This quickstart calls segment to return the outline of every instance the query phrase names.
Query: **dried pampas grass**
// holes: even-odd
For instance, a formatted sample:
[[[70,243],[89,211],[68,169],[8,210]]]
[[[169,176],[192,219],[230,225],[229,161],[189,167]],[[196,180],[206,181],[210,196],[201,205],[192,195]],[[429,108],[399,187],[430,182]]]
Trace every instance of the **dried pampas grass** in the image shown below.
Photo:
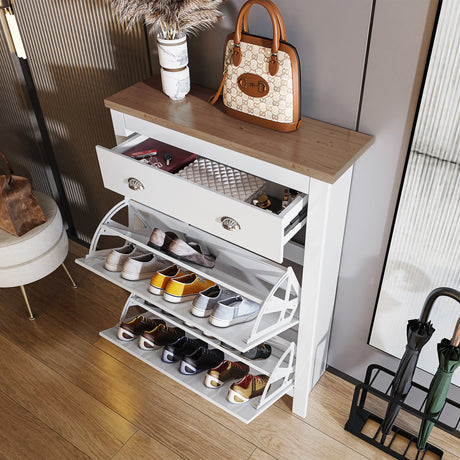
[[[207,29],[217,22],[223,16],[218,7],[222,4],[224,0],[112,0],[112,8],[119,21],[126,23],[128,27],[132,27],[136,22],[142,20],[156,32],[161,32],[164,38],[169,39],[173,39],[178,37],[182,32],[186,35],[196,35],[199,31]]]

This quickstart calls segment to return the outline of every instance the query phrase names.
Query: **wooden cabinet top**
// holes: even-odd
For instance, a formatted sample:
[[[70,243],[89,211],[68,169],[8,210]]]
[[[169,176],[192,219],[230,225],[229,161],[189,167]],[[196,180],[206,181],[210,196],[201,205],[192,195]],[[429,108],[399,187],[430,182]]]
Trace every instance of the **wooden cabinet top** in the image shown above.
[[[212,107],[207,100],[214,94],[213,90],[194,85],[190,93],[182,101],[173,101],[161,92],[161,84],[157,78],[153,78],[138,83],[106,99],[105,106],[111,109],[149,121],[156,124],[209,142],[317,179],[329,183],[334,183],[368,148],[375,140],[372,136],[343,128],[302,116],[302,125],[297,131],[286,133],[279,132],[238,120],[225,114],[221,101]]]

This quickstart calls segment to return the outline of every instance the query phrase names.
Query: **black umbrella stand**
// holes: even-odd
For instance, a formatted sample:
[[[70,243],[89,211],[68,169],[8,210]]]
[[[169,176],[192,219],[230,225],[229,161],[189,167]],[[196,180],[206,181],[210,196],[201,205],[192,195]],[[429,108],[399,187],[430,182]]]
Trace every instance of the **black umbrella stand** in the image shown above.
[[[374,364],[368,367],[364,382],[356,385],[349,417],[345,429],[380,450],[395,458],[403,460],[420,460],[424,458],[431,458],[441,459],[443,455],[442,450],[428,443],[423,451],[417,449],[417,434],[411,433],[393,424],[399,411],[414,416],[422,421],[426,420],[455,437],[460,438],[460,402],[447,399],[441,413],[435,418],[423,413],[422,409],[427,397],[428,389],[412,380],[421,347],[429,340],[430,334],[432,328],[428,320],[435,300],[441,296],[448,296],[460,302],[460,292],[450,288],[439,288],[432,291],[426,299],[419,320],[409,320],[408,327],[408,346],[396,373],[381,366]],[[403,363],[408,360],[406,355],[414,348],[414,334],[419,336],[428,332],[429,336],[422,340],[417,337],[418,347],[416,356],[411,356],[412,366]],[[384,417],[376,416],[369,407],[380,407],[386,404],[387,409]],[[421,402],[418,407],[412,403],[405,402],[409,392],[413,392],[417,397],[408,399]],[[443,418],[442,413],[450,414],[448,420],[456,420],[450,424],[442,422]],[[401,379],[402,371],[406,375]],[[368,395],[373,395],[369,400]],[[426,331],[422,329],[429,327]]]

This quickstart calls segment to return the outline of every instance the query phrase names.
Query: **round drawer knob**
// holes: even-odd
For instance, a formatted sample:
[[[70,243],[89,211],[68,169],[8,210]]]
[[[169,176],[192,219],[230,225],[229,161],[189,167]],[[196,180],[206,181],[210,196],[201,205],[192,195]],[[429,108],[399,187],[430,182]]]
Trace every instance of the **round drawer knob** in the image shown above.
[[[223,217],[221,218],[222,226],[227,230],[232,231],[236,231],[241,229],[241,227],[238,222],[234,219],[230,217]]]
[[[129,188],[135,191],[141,191],[145,188],[144,187],[141,181],[135,178],[131,177],[128,180],[128,184]]]

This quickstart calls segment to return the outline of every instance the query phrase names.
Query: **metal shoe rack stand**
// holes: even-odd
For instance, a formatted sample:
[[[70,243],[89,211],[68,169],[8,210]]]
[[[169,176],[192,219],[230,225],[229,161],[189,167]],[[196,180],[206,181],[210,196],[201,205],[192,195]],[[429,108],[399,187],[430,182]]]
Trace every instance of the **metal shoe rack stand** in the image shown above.
[[[387,387],[386,391],[379,390],[383,381],[392,380],[396,373],[374,363],[367,368],[364,382],[356,385],[349,417],[345,429],[366,442],[395,458],[405,460],[422,460],[430,451],[433,455],[428,458],[442,458],[443,451],[428,442],[424,451],[419,451],[416,447],[417,435],[393,425],[392,436],[387,438],[389,442],[384,444],[380,443],[381,425],[383,418],[376,415],[365,408],[366,400],[369,394],[374,395],[377,399],[386,403],[393,401],[400,407],[402,412],[406,412],[420,419],[420,423],[425,419],[434,422],[435,426],[449,433],[455,437],[460,438],[460,403],[447,398],[438,420],[423,413],[423,409],[429,389],[413,381],[411,391],[416,391],[420,393],[417,399],[422,398],[422,403],[417,407],[409,403],[404,403],[389,396],[391,384]],[[369,420],[376,422],[379,426],[374,435],[366,434],[363,430]],[[392,446],[397,435],[407,441],[405,449],[402,453],[400,447],[397,452]],[[450,425],[441,421],[445,413],[449,413],[449,418],[457,417],[456,425]],[[416,451],[415,456],[408,456],[410,451]]]

